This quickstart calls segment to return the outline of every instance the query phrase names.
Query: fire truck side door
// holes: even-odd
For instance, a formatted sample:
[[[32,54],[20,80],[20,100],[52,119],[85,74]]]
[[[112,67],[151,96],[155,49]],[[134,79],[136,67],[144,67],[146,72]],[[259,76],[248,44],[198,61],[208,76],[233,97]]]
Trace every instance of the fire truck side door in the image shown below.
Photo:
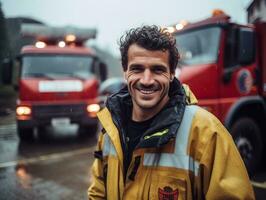
[[[224,59],[224,67],[222,70],[222,81],[220,87],[221,88],[220,95],[220,102],[222,118],[226,115],[227,111],[233,103],[237,101],[240,97],[256,94],[256,89],[257,88],[253,87],[256,82],[255,78],[256,76],[255,49],[255,34],[253,29],[246,27],[242,27],[232,26],[227,29],[225,40]]]

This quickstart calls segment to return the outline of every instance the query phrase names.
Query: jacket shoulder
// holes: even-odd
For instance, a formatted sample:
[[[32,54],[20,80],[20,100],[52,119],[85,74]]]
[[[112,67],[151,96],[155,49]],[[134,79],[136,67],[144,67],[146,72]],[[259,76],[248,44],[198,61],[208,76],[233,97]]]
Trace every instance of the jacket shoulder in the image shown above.
[[[185,84],[182,84],[182,86],[185,92],[186,98],[186,103],[189,105],[197,104],[198,102],[198,101],[194,94],[191,90],[189,86]]]
[[[197,105],[197,109],[194,115],[191,125],[189,136],[189,140],[188,151],[190,155],[191,153],[196,160],[200,160],[200,159],[204,153],[206,148],[210,143],[214,143],[218,140],[224,143],[224,145],[232,144],[232,137],[220,121],[213,114],[206,110],[198,106]],[[215,148],[215,145],[212,147]]]

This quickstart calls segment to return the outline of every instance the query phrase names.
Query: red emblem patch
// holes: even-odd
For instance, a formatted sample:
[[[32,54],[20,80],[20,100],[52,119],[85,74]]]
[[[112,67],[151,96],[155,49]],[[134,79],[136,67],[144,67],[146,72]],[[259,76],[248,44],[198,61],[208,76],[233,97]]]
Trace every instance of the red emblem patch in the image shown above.
[[[160,187],[158,190],[159,200],[178,200],[178,196],[179,194],[178,189],[174,190],[171,187],[167,186],[162,189]]]

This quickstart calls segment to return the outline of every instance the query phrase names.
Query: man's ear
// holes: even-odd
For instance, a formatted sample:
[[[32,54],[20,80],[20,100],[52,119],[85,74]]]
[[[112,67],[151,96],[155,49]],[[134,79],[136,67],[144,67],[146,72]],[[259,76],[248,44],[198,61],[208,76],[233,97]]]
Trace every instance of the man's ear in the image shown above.
[[[123,75],[126,82],[127,82],[127,72],[125,71],[124,70]]]

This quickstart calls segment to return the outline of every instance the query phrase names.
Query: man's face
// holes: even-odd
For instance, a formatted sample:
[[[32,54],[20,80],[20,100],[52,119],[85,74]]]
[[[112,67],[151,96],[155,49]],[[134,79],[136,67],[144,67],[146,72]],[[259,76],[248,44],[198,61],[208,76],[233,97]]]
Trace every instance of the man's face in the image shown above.
[[[127,69],[124,73],[126,79],[128,84],[128,88],[133,100],[133,112],[137,110],[138,112],[142,112],[146,110],[154,110],[156,112],[162,108],[169,99],[168,94],[170,84],[170,80],[172,80],[174,75],[170,73],[169,60],[169,51],[151,51],[143,48],[135,44],[134,44],[129,47],[128,54],[128,64]]]

